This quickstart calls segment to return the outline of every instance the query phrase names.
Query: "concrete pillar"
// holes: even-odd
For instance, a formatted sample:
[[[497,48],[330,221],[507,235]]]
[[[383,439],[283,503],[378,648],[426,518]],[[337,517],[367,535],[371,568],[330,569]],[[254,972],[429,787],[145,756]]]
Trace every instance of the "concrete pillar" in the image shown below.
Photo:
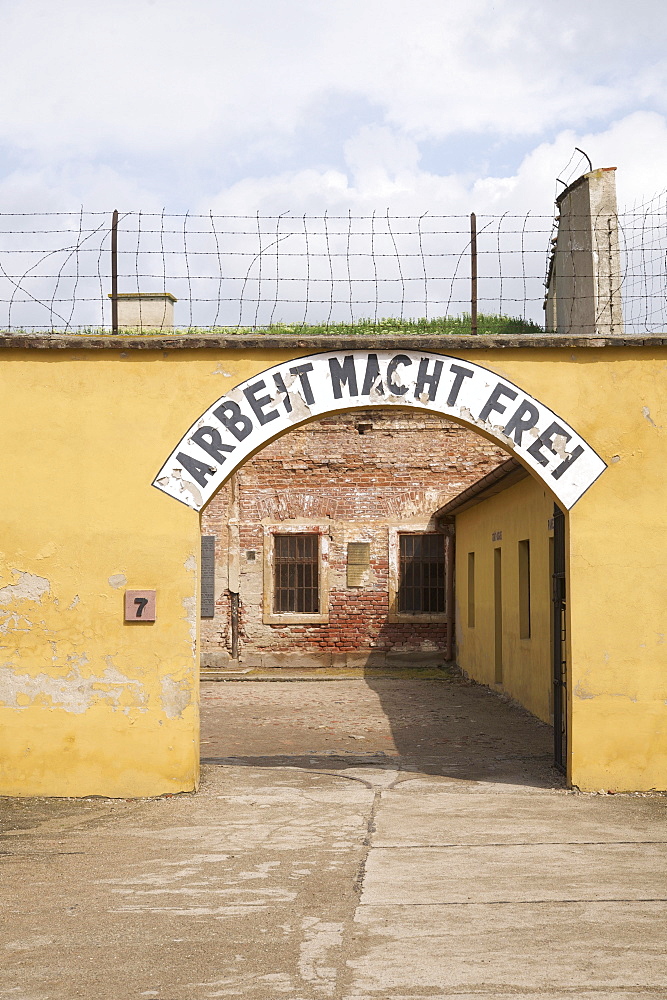
[[[178,300],[169,292],[156,292],[154,293],[121,293],[117,294],[118,310],[118,322],[119,330],[126,330],[130,329],[142,332],[149,330],[173,331],[174,325],[174,303]]]
[[[561,193],[557,200],[559,212],[558,232],[550,264],[545,305],[547,331],[560,334],[605,336],[623,333],[620,254],[615,179],[615,168],[602,168],[583,175]]]

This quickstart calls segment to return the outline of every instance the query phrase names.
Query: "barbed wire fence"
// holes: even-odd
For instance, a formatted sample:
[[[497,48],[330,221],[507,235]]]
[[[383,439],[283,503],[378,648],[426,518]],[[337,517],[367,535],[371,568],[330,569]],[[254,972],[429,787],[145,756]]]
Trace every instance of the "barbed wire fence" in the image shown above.
[[[552,215],[478,215],[473,233],[468,215],[394,215],[387,210],[370,214],[274,215],[233,215],[120,212],[117,218],[117,293],[169,293],[176,297],[175,327],[180,330],[260,330],[282,325],[290,327],[377,323],[391,319],[429,321],[473,314],[515,317],[541,328],[544,324],[545,270],[554,230]],[[112,330],[112,212],[24,213],[0,213],[0,330],[14,333]],[[667,191],[618,215],[626,333],[664,332],[667,327]],[[470,298],[475,264],[477,273],[477,302]]]
[[[639,204],[635,204],[620,215],[618,220],[622,259],[622,291],[624,318],[626,332],[667,332],[667,190]]]

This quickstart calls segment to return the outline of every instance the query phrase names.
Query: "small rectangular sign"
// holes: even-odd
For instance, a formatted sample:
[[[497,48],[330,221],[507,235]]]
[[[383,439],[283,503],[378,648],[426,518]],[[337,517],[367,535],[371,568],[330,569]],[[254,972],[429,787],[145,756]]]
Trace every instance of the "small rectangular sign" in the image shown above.
[[[200,614],[202,618],[213,618],[215,614],[215,549],[216,537],[212,535],[202,535],[201,540],[201,601]]]
[[[156,590],[129,590],[125,592],[125,621],[131,621],[152,622],[156,620]]]
[[[370,564],[370,543],[362,542],[353,542],[347,544],[347,587],[358,587],[363,586],[365,575],[369,568]]]

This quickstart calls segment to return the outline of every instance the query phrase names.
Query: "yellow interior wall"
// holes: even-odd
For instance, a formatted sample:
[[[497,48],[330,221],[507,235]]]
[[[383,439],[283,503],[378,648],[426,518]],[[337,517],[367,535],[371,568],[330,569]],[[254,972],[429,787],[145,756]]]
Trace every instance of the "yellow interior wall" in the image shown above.
[[[550,644],[551,587],[549,557],[549,540],[553,533],[548,526],[553,510],[553,501],[545,489],[530,477],[456,516],[456,614],[458,662],[468,675],[479,682],[504,691],[545,722],[552,723],[551,649]],[[531,637],[520,639],[518,542],[527,538],[530,545]],[[500,685],[495,683],[494,551],[500,547],[502,558],[503,649],[503,679]],[[475,627],[468,627],[468,555],[475,552],[474,588],[475,592]],[[502,540],[492,540],[492,534],[502,532]]]
[[[572,424],[609,466],[568,514],[566,536],[569,721],[568,779],[581,790],[643,790],[667,788],[667,509],[667,413],[665,407],[667,348],[640,344],[635,347],[472,352],[468,357],[521,385]]]
[[[187,349],[179,350],[3,349],[0,358],[0,415],[3,432],[4,484],[0,575],[2,794],[139,795],[194,788],[198,779],[197,659],[193,645],[198,619],[199,516],[150,486],[153,476],[185,429],[214,400],[238,382],[281,361],[310,353],[296,344],[288,349]],[[506,376],[560,414],[597,450],[610,467],[569,513],[570,779],[581,788],[641,789],[667,786],[666,504],[667,464],[665,396],[666,348],[637,346],[613,348],[510,348],[452,352]],[[122,593],[126,588],[157,589],[158,617],[154,625],[122,624]],[[128,584],[113,587],[108,580],[123,574]]]

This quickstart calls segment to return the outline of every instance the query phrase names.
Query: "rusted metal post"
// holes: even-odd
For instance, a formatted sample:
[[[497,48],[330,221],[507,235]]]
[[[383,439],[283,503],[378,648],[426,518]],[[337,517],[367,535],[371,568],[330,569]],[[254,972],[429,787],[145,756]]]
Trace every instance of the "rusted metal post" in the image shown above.
[[[232,660],[238,660],[239,654],[240,565],[239,516],[239,493],[237,475],[233,474],[229,479],[230,501],[228,512],[228,590],[230,594],[231,653]]]
[[[231,659],[237,661],[239,654],[239,594],[232,592],[231,595]]]
[[[118,334],[118,279],[117,256],[117,239],[118,217],[118,211],[114,209],[112,217],[111,238],[111,316],[112,334]]]
[[[476,217],[475,213],[471,213],[470,218],[470,232],[471,236],[470,240],[471,254],[471,309],[470,313],[471,319],[471,334],[476,335],[478,331],[477,314],[477,240]]]

